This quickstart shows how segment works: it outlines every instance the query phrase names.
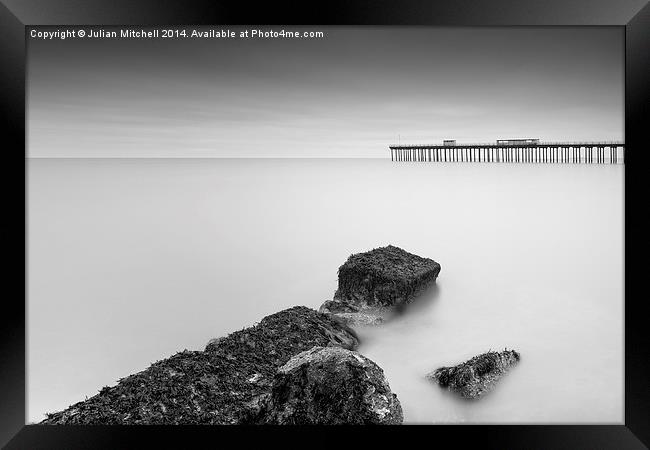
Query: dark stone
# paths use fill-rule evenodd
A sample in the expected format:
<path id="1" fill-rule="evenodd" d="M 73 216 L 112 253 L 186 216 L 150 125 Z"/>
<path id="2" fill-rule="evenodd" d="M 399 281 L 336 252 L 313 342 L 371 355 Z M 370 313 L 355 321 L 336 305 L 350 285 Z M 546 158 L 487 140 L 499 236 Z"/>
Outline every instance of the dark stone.
<path id="1" fill-rule="evenodd" d="M 392 393 L 382 370 L 372 361 L 356 352 L 337 347 L 315 347 L 293 357 L 279 369 L 274 379 L 271 394 L 263 400 L 255 415 L 250 418 L 249 423 L 269 424 L 401 424 L 403 420 L 402 408 L 396 395 Z"/>
<path id="2" fill-rule="evenodd" d="M 236 424 L 258 407 L 259 401 L 269 395 L 276 371 L 295 355 L 316 346 L 332 346 L 353 349 L 358 346 L 358 340 L 353 330 L 328 316 L 303 306 L 297 306 L 266 317 L 258 325 L 235 332 L 225 337 L 210 341 L 204 351 L 184 351 L 155 363 L 142 372 L 123 378 L 115 386 L 105 387 L 97 394 L 62 411 L 50 414 L 41 424 Z"/>
<path id="3" fill-rule="evenodd" d="M 345 263 L 338 269 L 338 288 L 333 299 L 359 306 L 393 306 L 410 302 L 416 296 L 431 282 L 435 281 L 440 271 L 440 264 L 431 259 L 418 256 L 394 246 L 390 245 L 366 252 L 351 255 Z"/>
<path id="4" fill-rule="evenodd" d="M 440 271 L 440 264 L 431 259 L 418 256 L 394 246 L 390 245 L 366 252 L 351 255 L 338 271 L 338 288 L 332 300 L 327 301 L 320 307 L 319 311 L 341 317 L 348 325 L 369 324 L 377 324 L 385 321 L 387 308 L 408 304 L 431 283 L 435 281 Z"/>
<path id="5" fill-rule="evenodd" d="M 520 360 L 520 354 L 513 350 L 505 350 L 502 352 L 489 352 L 476 356 L 469 360 L 463 363 L 453 367 L 442 367 L 427 375 L 427 378 L 431 379 L 440 385 L 458 393 L 465 398 L 478 398 L 490 390 L 501 377 L 513 366 Z"/>

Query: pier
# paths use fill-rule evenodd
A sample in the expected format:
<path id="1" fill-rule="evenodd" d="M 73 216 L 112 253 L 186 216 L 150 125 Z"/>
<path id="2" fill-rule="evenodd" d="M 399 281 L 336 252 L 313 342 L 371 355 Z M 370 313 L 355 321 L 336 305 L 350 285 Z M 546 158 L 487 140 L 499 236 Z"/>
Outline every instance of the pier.
<path id="1" fill-rule="evenodd" d="M 460 144 L 450 140 L 445 140 L 442 145 L 430 144 L 390 145 L 391 161 L 426 162 L 468 162 L 491 163 L 557 163 L 576 164 L 580 163 L 593 164 L 623 164 L 625 143 L 616 141 L 606 142 L 542 142 L 536 139 L 514 139 L 510 140 L 499 140 L 494 143 L 466 144 Z"/>

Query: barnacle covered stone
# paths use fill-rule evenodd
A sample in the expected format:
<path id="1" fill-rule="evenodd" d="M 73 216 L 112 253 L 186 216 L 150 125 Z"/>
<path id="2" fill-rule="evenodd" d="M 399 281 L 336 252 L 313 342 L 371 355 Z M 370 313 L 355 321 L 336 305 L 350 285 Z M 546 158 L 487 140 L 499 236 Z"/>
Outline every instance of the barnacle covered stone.
<path id="1" fill-rule="evenodd" d="M 293 357 L 279 369 L 274 379 L 271 395 L 267 398 L 259 413 L 251 422 L 266 424 L 401 424 L 403 420 L 402 408 L 396 395 L 392 392 L 381 368 L 372 361 L 356 352 L 337 347 L 315 347 Z"/>
<path id="2" fill-rule="evenodd" d="M 505 350 L 501 352 L 491 351 L 474 357 L 468 361 L 452 367 L 441 367 L 426 376 L 440 385 L 458 393 L 465 398 L 478 398 L 493 388 L 496 382 L 513 366 L 520 360 L 520 354 L 513 350 Z"/>
<path id="3" fill-rule="evenodd" d="M 323 303 L 318 311 L 338 316 L 350 325 L 374 325 L 384 322 L 389 308 L 411 302 L 431 283 L 435 281 L 441 269 L 440 264 L 433 260 L 415 255 L 395 246 L 389 245 L 366 252 L 351 255 L 338 271 L 338 287 L 333 299 Z"/>

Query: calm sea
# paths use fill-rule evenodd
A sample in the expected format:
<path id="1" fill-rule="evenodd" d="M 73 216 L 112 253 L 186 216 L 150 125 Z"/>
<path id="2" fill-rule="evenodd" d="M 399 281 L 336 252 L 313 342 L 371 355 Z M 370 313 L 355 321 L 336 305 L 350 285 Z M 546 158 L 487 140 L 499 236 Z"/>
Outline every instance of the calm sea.
<path id="1" fill-rule="evenodd" d="M 61 159 L 28 161 L 28 421 L 41 421 L 45 412 L 59 410 L 97 393 L 100 388 L 184 349 L 201 350 L 210 339 L 256 323 L 264 316 L 293 305 L 317 306 L 334 295 L 338 268 L 350 254 L 390 244 L 438 261 L 443 266 L 436 285 L 393 321 L 381 327 L 358 330 L 363 341 L 359 351 L 378 363 L 401 401 L 406 423 L 623 423 L 623 234 L 624 166 L 433 163 L 393 163 L 389 160 L 329 159 Z M 459 363 L 481 352 L 508 347 L 521 352 L 521 362 L 480 402 L 464 401 L 423 379 L 426 373 L 440 366 Z"/>

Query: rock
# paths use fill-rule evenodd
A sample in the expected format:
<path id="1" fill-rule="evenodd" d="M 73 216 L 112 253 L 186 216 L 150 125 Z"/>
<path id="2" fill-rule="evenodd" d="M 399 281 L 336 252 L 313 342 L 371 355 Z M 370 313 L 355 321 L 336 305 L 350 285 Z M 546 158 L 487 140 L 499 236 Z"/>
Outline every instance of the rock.
<path id="1" fill-rule="evenodd" d="M 396 395 L 392 393 L 381 368 L 372 361 L 356 352 L 337 347 L 322 347 L 316 346 L 293 357 L 279 369 L 274 379 L 271 394 L 263 400 L 263 404 L 247 423 L 271 424 L 401 424 L 403 420 L 402 408 Z"/>
<path id="2" fill-rule="evenodd" d="M 474 357 L 463 363 L 453 367 L 442 367 L 427 375 L 428 378 L 436 382 L 441 386 L 457 392 L 463 397 L 472 399 L 478 398 L 490 390 L 501 377 L 513 366 L 520 360 L 520 354 L 513 350 L 505 350 L 502 352 L 495 352 L 491 351 Z"/>
<path id="3" fill-rule="evenodd" d="M 397 247 L 390 245 L 386 247 L 377 248 L 370 251 L 351 255 L 345 263 L 338 269 L 338 288 L 333 299 L 357 306 L 392 306 L 409 302 L 429 283 L 435 281 L 440 271 L 440 265 L 432 259 L 424 258 L 407 252 Z"/>
<path id="4" fill-rule="evenodd" d="M 326 301 L 318 311 L 342 317 L 348 325 L 367 324 L 377 324 L 383 322 L 387 316 L 385 309 L 409 303 L 431 283 L 435 281 L 440 271 L 440 264 L 431 259 L 418 256 L 407 252 L 395 246 L 390 245 L 366 252 L 351 255 L 338 271 L 338 288 L 332 300 Z"/>
<path id="5" fill-rule="evenodd" d="M 327 313 L 356 313 L 360 311 L 360 306 L 346 302 L 347 301 L 338 300 L 329 300 L 323 303 L 319 309 L 320 312 Z"/>
<path id="6" fill-rule="evenodd" d="M 266 317 L 259 324 L 210 341 L 204 351 L 184 351 L 153 364 L 145 370 L 122 379 L 115 386 L 105 387 L 97 394 L 62 411 L 50 414 L 41 424 L 236 424 L 258 408 L 260 401 L 270 394 L 273 380 L 277 370 L 294 356 L 315 346 L 352 349 L 358 347 L 358 339 L 354 331 L 338 321 L 304 306 L 297 306 Z"/>
<path id="7" fill-rule="evenodd" d="M 337 318 L 344 324 L 351 327 L 362 326 L 374 326 L 382 324 L 386 320 L 383 315 L 377 313 L 365 312 L 360 312 L 356 313 L 342 313 L 332 314 L 332 318 Z"/>
<path id="8" fill-rule="evenodd" d="M 328 300 L 321 305 L 318 311 L 330 315 L 333 319 L 338 320 L 343 324 L 350 326 L 373 326 L 383 323 L 385 319 L 385 312 L 376 307 L 372 308 L 368 307 L 364 308 L 338 300 Z"/>

